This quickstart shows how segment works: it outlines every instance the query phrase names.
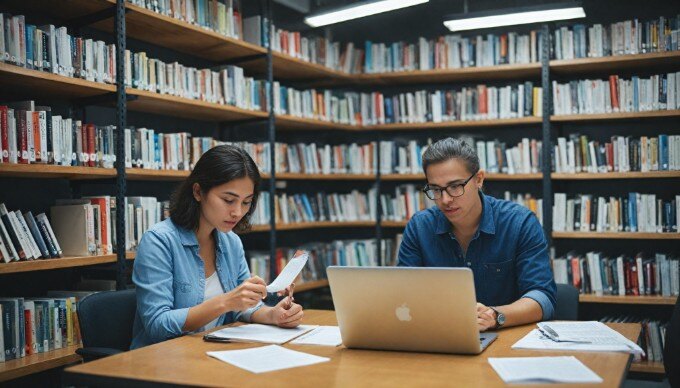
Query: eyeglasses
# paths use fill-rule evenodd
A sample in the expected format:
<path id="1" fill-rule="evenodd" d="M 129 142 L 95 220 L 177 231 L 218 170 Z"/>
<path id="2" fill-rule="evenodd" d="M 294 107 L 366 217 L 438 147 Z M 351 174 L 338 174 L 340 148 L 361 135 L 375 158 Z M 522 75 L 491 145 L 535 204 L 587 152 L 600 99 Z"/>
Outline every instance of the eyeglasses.
<path id="1" fill-rule="evenodd" d="M 458 184 L 451 184 L 443 188 L 435 186 L 426 185 L 422 190 L 425 194 L 430 200 L 437 200 L 442 197 L 442 193 L 445 189 L 449 196 L 454 197 L 459 197 L 465 194 L 465 187 L 470 180 L 478 173 L 476 171 L 468 178 L 462 183 Z"/>

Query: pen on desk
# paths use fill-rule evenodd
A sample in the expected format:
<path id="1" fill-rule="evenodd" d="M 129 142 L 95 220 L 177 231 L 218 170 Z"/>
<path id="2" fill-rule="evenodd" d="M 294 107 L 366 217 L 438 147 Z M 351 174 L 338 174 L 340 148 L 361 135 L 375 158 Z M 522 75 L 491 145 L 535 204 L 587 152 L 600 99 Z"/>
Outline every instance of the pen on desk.
<path id="1" fill-rule="evenodd" d="M 584 343 L 591 343 L 590 341 L 574 340 L 569 339 L 565 340 L 566 339 L 560 339 L 558 333 L 548 325 L 544 323 L 539 324 L 541 325 L 537 325 L 540 331 L 547 337 L 552 340 L 556 342 L 561 342 Z"/>

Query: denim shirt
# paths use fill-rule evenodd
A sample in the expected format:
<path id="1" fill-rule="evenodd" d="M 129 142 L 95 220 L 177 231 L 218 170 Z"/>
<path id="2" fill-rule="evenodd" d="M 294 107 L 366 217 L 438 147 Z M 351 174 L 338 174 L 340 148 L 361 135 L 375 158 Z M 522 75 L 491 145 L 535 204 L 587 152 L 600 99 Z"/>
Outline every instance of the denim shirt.
<path id="1" fill-rule="evenodd" d="M 409 222 L 405 230 L 398 257 L 398 266 L 425 267 L 466 267 L 472 269 L 477 301 L 488 306 L 498 306 L 510 304 L 521 298 L 530 298 L 538 302 L 542 309 L 542 320 L 552 319 L 556 301 L 556 288 L 549 260 L 547 245 L 542 228 L 537 218 L 532 212 L 521 205 L 487 196 L 480 192 L 483 207 L 480 224 L 464 255 L 462 249 L 453 232 L 451 224 L 443 213 L 436 206 L 416 213 Z"/>
<path id="2" fill-rule="evenodd" d="M 137 250 L 132 279 L 136 286 L 137 309 L 133 329 L 132 349 L 167 340 L 188 333 L 183 330 L 189 309 L 203 302 L 206 282 L 203 261 L 199 255 L 199 246 L 195 233 L 173 223 L 171 219 L 167 219 L 151 227 L 143 236 Z M 224 291 L 229 292 L 250 277 L 241 240 L 236 234 L 215 231 L 216 251 L 216 271 Z M 242 312 L 227 312 L 218 319 L 218 326 L 239 320 L 250 321 L 251 314 L 261 307 L 261 302 L 257 306 Z"/>

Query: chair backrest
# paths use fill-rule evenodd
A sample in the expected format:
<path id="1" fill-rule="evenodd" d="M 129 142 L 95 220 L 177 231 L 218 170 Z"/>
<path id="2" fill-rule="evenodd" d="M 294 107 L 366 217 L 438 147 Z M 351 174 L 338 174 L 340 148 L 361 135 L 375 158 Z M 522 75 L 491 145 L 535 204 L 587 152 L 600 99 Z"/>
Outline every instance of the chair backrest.
<path id="1" fill-rule="evenodd" d="M 86 297 L 79 302 L 77 309 L 83 343 L 83 347 L 97 347 L 118 349 L 124 351 L 128 351 L 132 340 L 133 325 L 136 311 L 136 298 L 135 289 L 129 290 L 99 292 Z"/>
<path id="2" fill-rule="evenodd" d="M 577 289 L 571 285 L 567 284 L 557 284 L 556 301 L 556 305 L 554 319 L 557 320 L 578 320 L 578 315 L 579 293 Z"/>
<path id="3" fill-rule="evenodd" d="M 680 387 L 680 298 L 677 298 L 675 306 L 671 318 L 666 329 L 666 335 L 664 353 L 663 357 L 665 369 L 671 387 L 676 388 Z"/>

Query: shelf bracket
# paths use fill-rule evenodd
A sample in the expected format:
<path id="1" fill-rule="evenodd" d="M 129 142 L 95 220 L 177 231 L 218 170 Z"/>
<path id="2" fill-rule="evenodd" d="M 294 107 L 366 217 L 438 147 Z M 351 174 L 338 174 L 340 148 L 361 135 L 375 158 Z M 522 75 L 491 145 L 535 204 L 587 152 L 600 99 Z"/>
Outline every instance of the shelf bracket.
<path id="1" fill-rule="evenodd" d="M 89 14 L 73 18 L 69 20 L 64 24 L 70 29 L 77 29 L 83 27 L 105 20 L 110 19 L 115 17 L 116 13 L 116 7 L 115 5 L 108 8 Z M 126 13 L 129 11 L 126 7 L 125 11 Z"/>

